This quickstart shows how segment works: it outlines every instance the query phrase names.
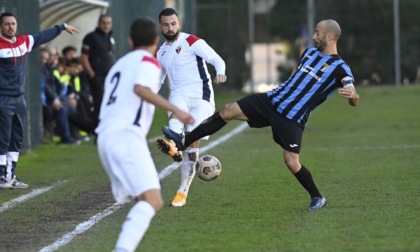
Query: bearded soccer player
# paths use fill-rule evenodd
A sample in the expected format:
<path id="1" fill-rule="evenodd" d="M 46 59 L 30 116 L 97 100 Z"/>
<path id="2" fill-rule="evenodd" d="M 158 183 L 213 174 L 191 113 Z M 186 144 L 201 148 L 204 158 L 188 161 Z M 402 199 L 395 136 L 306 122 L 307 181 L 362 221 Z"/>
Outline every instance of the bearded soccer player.
<path id="1" fill-rule="evenodd" d="M 210 75 L 207 69 L 206 61 L 216 69 L 216 76 L 213 82 L 217 84 L 226 82 L 225 67 L 225 63 L 221 57 L 202 39 L 194 35 L 180 32 L 181 22 L 178 18 L 177 12 L 171 8 L 166 8 L 159 13 L 159 18 L 161 31 L 166 40 L 161 46 L 157 53 L 157 57 L 162 66 L 162 73 L 160 82 L 163 83 L 167 75 L 170 83 L 170 95 L 169 100 L 174 104 L 193 115 L 195 119 L 195 123 L 189 124 L 184 124 L 170 112 L 168 113 L 169 119 L 169 127 L 173 130 L 178 133 L 190 132 L 202 121 L 214 113 L 215 109 L 214 94 Z M 202 136 L 187 146 L 184 152 L 176 151 L 172 153 L 172 158 L 178 162 L 182 162 L 181 175 L 181 184 L 171 204 L 174 207 L 181 207 L 185 205 L 190 186 L 195 175 L 195 166 L 199 158 L 199 150 L 200 140 L 207 140 L 209 136 Z M 165 153 L 170 149 L 160 149 Z M 157 146 L 164 146 L 159 143 L 160 139 Z"/>

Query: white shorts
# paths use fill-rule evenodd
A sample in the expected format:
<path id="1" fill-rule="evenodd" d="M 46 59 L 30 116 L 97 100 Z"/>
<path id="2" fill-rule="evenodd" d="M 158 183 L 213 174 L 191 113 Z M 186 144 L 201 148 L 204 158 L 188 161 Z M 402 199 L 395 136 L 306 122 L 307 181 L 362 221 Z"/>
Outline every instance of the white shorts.
<path id="1" fill-rule="evenodd" d="M 182 110 L 190 113 L 195 119 L 194 123 L 185 125 L 184 128 L 184 132 L 190 132 L 198 126 L 203 121 L 214 114 L 215 110 L 215 106 L 211 103 L 202 99 L 193 97 L 187 97 L 180 95 L 174 95 L 169 97 L 169 101 L 176 106 Z M 201 138 L 202 140 L 206 140 L 210 137 L 208 136 Z M 168 112 L 168 116 L 170 116 L 171 112 Z"/>
<path id="2" fill-rule="evenodd" d="M 122 203 L 132 199 L 142 194 L 146 191 L 153 189 L 160 189 L 160 184 L 157 172 L 146 140 L 128 130 L 117 131 L 111 130 L 105 131 L 98 136 L 97 144 L 99 156 L 103 166 L 109 177 L 111 185 L 112 192 L 115 199 L 118 203 Z"/>

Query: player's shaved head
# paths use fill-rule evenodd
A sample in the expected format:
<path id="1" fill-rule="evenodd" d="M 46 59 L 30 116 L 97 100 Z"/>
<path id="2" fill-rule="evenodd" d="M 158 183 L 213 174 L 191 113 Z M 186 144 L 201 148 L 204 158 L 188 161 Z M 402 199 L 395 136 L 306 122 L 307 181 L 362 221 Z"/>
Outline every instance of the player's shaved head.
<path id="1" fill-rule="evenodd" d="M 327 19 L 320 22 L 323 26 L 324 24 L 325 31 L 326 33 L 330 33 L 334 35 L 335 40 L 338 40 L 340 38 L 341 34 L 341 29 L 339 25 L 336 21 L 331 19 Z"/>

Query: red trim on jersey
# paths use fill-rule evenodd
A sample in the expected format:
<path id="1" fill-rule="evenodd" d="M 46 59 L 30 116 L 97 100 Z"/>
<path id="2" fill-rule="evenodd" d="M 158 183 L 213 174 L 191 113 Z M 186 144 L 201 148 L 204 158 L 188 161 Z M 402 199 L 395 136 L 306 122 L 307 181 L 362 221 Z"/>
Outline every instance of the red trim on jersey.
<path id="1" fill-rule="evenodd" d="M 26 45 L 27 50 L 29 51 L 30 50 L 29 46 L 30 48 L 30 40 L 28 35 L 25 35 L 23 36 L 20 36 L 16 37 L 22 39 L 22 37 L 23 37 L 23 40 Z"/>
<path id="2" fill-rule="evenodd" d="M 191 35 L 187 37 L 186 41 L 188 42 L 189 46 L 192 46 L 196 41 L 200 40 L 200 38 L 194 35 Z"/>
<path id="3" fill-rule="evenodd" d="M 160 64 L 158 60 L 155 58 L 154 57 L 144 56 L 142 60 L 143 61 L 150 62 L 155 65 L 159 68 L 160 68 Z"/>

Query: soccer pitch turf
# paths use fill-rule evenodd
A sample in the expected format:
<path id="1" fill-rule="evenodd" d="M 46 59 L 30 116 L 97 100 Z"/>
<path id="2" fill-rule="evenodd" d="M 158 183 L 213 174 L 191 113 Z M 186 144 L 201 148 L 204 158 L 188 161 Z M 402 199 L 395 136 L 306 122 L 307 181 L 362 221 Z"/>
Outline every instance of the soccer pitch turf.
<path id="1" fill-rule="evenodd" d="M 187 205 L 182 208 L 172 208 L 168 206 L 178 187 L 180 174 L 178 168 L 161 180 L 162 190 L 165 206 L 154 218 L 140 246 L 137 251 L 420 251 L 420 216 L 420 187 L 418 181 L 420 177 L 420 162 L 417 156 L 420 150 L 420 86 L 404 87 L 374 87 L 358 88 L 361 98 L 359 106 L 355 108 L 350 106 L 336 94 L 313 112 L 305 131 L 301 153 L 301 162 L 310 169 L 318 187 L 330 204 L 327 208 L 314 212 L 307 211 L 310 199 L 306 192 L 283 164 L 281 148 L 273 142 L 270 129 L 245 129 L 223 142 L 211 148 L 205 148 L 242 126 L 244 122 L 233 122 L 211 137 L 209 141 L 203 141 L 201 155 L 208 154 L 214 155 L 221 161 L 223 168 L 221 175 L 215 181 L 207 182 L 195 178 L 190 190 Z M 90 142 L 77 146 L 64 146 L 48 143 L 20 157 L 18 175 L 31 186 L 29 190 L 0 190 L 0 222 L 4 228 L 0 240 L 0 251 L 38 251 L 53 244 L 114 204 L 109 188 L 108 179 L 100 164 L 94 144 Z M 112 251 L 122 223 L 132 203 L 128 203 L 104 217 L 82 232 L 74 234 L 74 239 L 56 249 L 50 247 L 49 251 Z M 149 146 L 157 167 L 160 172 L 172 164 L 171 159 L 159 152 L 152 141 Z M 158 109 L 149 137 L 159 136 L 161 126 L 167 124 L 166 113 Z M 218 109 L 227 102 L 235 101 L 244 94 L 218 93 L 216 102 Z M 33 193 L 33 197 L 24 198 Z"/>

